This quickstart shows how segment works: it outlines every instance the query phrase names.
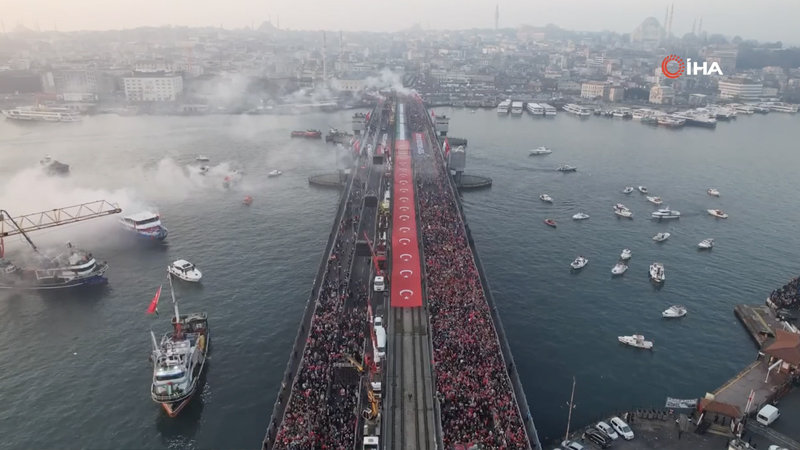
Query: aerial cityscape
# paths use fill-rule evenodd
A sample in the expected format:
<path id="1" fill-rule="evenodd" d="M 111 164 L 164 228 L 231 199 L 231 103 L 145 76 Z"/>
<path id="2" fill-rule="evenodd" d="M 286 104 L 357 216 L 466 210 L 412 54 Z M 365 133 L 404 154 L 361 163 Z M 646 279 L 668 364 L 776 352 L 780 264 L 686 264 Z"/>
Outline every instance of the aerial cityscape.
<path id="1" fill-rule="evenodd" d="M 783 33 L 783 18 L 756 36 L 731 34 L 724 18 L 672 3 L 659 4 L 631 30 L 578 31 L 512 16 L 522 5 L 483 4 L 482 27 L 443 30 L 423 19 L 399 31 L 363 31 L 355 24 L 324 30 L 297 30 L 297 16 L 270 14 L 245 26 L 159 26 L 65 32 L 21 8 L 0 22 L 0 313 L 5 318 L 0 337 L 3 448 L 339 450 L 393 450 L 800 449 L 800 328 L 799 236 L 791 232 L 800 218 L 790 200 L 798 190 L 800 81 L 800 51 L 789 28 L 785 40 L 758 39 Z M 747 16 L 755 6 L 734 5 L 731 17 Z M 81 22 L 65 15 L 66 30 L 79 29 Z"/>

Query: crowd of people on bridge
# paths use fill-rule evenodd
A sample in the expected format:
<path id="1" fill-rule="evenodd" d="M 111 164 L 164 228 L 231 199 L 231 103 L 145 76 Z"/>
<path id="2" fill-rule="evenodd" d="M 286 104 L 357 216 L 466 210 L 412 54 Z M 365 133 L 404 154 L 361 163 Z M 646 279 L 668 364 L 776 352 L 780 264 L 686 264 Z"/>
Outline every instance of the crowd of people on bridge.
<path id="1" fill-rule="evenodd" d="M 773 291 L 769 297 L 773 304 L 780 308 L 798 308 L 800 305 L 800 277 L 795 277 L 782 287 Z"/>
<path id="2" fill-rule="evenodd" d="M 291 388 L 283 418 L 278 428 L 272 448 L 284 450 L 351 450 L 355 444 L 356 408 L 358 386 L 342 384 L 335 379 L 334 363 L 345 362 L 348 355 L 361 362 L 365 338 L 366 304 L 362 299 L 364 287 L 361 283 L 355 283 L 356 293 L 350 287 L 350 268 L 355 252 L 356 234 L 360 210 L 364 196 L 366 171 L 362 169 L 362 161 L 357 161 L 355 174 L 336 239 L 321 285 L 298 373 Z"/>
<path id="3" fill-rule="evenodd" d="M 437 395 L 441 403 L 443 442 L 446 449 L 457 445 L 482 444 L 487 448 L 500 450 L 527 449 L 529 445 L 522 418 L 514 397 L 487 301 L 448 177 L 441 153 L 437 150 L 415 160 L 415 171 L 418 177 L 419 218 L 421 225 L 427 285 L 427 296 L 431 322 Z M 412 128 L 431 130 L 424 122 L 427 118 L 421 104 L 417 104 L 416 113 L 409 114 Z"/>

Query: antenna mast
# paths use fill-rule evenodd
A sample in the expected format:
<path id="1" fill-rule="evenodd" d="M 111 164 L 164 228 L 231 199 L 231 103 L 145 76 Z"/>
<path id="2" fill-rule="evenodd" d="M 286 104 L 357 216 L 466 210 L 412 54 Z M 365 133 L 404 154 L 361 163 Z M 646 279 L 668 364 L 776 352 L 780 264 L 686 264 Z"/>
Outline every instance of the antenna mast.
<path id="1" fill-rule="evenodd" d="M 573 403 L 575 390 L 576 380 L 574 376 L 573 377 L 573 382 L 571 398 L 569 404 L 569 412 L 568 421 L 564 442 L 568 441 L 569 437 L 569 431 L 571 423 L 571 418 L 573 407 L 574 409 Z"/>

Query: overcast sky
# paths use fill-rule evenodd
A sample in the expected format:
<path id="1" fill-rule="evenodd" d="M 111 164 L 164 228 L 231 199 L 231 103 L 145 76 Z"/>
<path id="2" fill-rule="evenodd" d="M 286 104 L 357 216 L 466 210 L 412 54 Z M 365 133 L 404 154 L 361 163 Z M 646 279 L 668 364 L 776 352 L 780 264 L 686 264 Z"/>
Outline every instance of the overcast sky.
<path id="1" fill-rule="evenodd" d="M 41 29 L 67 31 L 86 29 L 97 30 L 167 25 L 243 27 L 253 22 L 257 26 L 271 16 L 274 25 L 280 16 L 280 28 L 344 30 L 394 31 L 408 27 L 418 22 L 425 28 L 442 29 L 484 28 L 493 27 L 495 5 L 500 4 L 500 27 L 515 27 L 521 24 L 542 25 L 552 23 L 567 29 L 590 31 L 610 30 L 622 33 L 631 31 L 650 15 L 663 23 L 669 1 L 641 0 L 322 0 L 12 0 L 3 0 L 0 4 L 0 18 L 10 32 L 19 22 L 32 29 L 37 20 Z M 703 29 L 709 32 L 755 39 L 800 44 L 800 28 L 796 25 L 800 16 L 800 0 L 675 0 L 672 32 L 679 36 L 691 31 L 693 21 L 703 15 Z"/>

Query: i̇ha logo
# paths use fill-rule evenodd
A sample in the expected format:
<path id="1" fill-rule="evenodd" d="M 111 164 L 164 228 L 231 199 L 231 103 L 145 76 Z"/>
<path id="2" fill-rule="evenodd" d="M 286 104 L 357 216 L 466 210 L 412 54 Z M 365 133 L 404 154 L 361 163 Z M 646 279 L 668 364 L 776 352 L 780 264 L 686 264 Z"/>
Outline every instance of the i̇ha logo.
<path id="1" fill-rule="evenodd" d="M 663 59 L 661 66 L 664 76 L 671 79 L 676 79 L 685 73 L 688 75 L 696 75 L 700 74 L 705 75 L 709 75 L 714 74 L 723 75 L 723 74 L 717 62 L 712 62 L 709 68 L 707 61 L 700 65 L 696 62 L 692 63 L 691 58 L 687 58 L 685 65 L 682 59 L 675 55 L 671 55 Z M 672 62 L 676 62 L 678 65 L 678 69 L 673 72 L 669 70 L 668 65 Z"/>

